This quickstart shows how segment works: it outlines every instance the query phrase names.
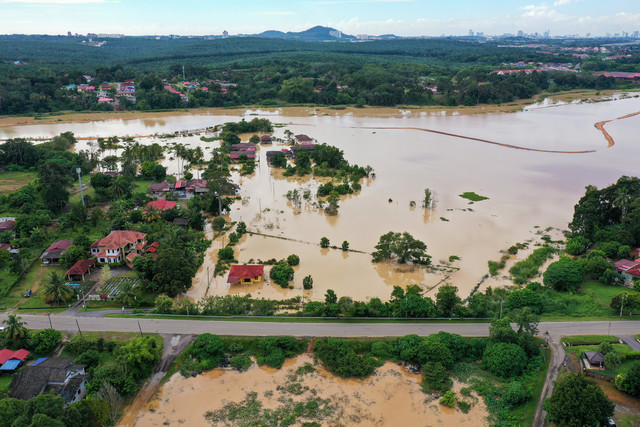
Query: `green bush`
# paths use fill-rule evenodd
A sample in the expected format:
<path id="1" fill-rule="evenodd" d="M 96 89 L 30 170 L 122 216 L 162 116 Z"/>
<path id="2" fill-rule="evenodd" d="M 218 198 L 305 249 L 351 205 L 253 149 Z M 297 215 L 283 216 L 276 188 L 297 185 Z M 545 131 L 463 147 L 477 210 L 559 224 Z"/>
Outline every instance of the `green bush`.
<path id="1" fill-rule="evenodd" d="M 191 354 L 200 362 L 208 361 L 206 362 L 213 368 L 218 366 L 221 362 L 224 355 L 224 344 L 219 336 L 208 333 L 205 333 L 198 336 L 191 346 Z"/>
<path id="2" fill-rule="evenodd" d="M 277 284 L 284 288 L 289 287 L 289 283 L 294 277 L 294 272 L 292 267 L 284 263 L 278 263 L 270 269 L 270 278 Z"/>
<path id="3" fill-rule="evenodd" d="M 329 338 L 325 340 L 318 341 L 315 347 L 315 353 L 324 364 L 326 368 L 336 375 L 346 378 L 352 377 L 361 378 L 367 377 L 373 373 L 377 363 L 373 357 L 357 355 L 354 349 L 346 340 L 335 338 Z"/>
<path id="4" fill-rule="evenodd" d="M 522 384 L 518 381 L 511 381 L 508 385 L 503 395 L 504 402 L 512 406 L 517 406 L 522 404 L 529 400 L 530 396 L 530 392 L 525 389 Z"/>
<path id="5" fill-rule="evenodd" d="M 300 259 L 298 255 L 292 254 L 287 257 L 287 264 L 290 266 L 295 266 L 299 265 L 300 261 Z"/>
<path id="6" fill-rule="evenodd" d="M 54 329 L 44 329 L 34 333 L 29 340 L 29 348 L 39 355 L 48 355 L 56 349 L 60 343 L 62 338 L 62 333 Z"/>
<path id="7" fill-rule="evenodd" d="M 429 391 L 435 391 L 444 392 L 448 390 L 451 386 L 450 374 L 440 362 L 433 363 L 429 362 L 422 366 L 422 375 L 425 388 Z"/>
<path id="8" fill-rule="evenodd" d="M 455 407 L 457 399 L 455 393 L 452 391 L 447 391 L 439 401 L 441 405 L 447 406 L 452 408 Z"/>
<path id="9" fill-rule="evenodd" d="M 252 364 L 253 363 L 250 357 L 249 357 L 245 355 L 237 355 L 239 356 L 232 357 L 229 361 L 230 366 L 242 372 L 246 371 Z"/>
<path id="10" fill-rule="evenodd" d="M 82 364 L 86 365 L 86 369 L 97 366 L 99 365 L 101 360 L 101 356 L 99 352 L 95 349 L 91 349 L 86 351 L 77 357 L 73 362 L 77 364 Z"/>
<path id="11" fill-rule="evenodd" d="M 471 407 L 471 404 L 467 402 L 463 401 L 458 401 L 457 403 L 460 410 L 464 413 L 468 413 Z"/>
<path id="12" fill-rule="evenodd" d="M 485 351 L 482 358 L 483 368 L 500 377 L 505 378 L 509 378 L 521 375 L 527 365 L 527 357 L 524 351 L 519 345 L 510 343 L 496 343 L 488 346 Z"/>
<path id="13" fill-rule="evenodd" d="M 582 283 L 584 279 L 584 271 L 579 261 L 567 257 L 563 257 L 558 261 L 551 263 L 543 275 L 543 281 L 545 285 L 558 291 L 569 292 L 574 292 Z"/>

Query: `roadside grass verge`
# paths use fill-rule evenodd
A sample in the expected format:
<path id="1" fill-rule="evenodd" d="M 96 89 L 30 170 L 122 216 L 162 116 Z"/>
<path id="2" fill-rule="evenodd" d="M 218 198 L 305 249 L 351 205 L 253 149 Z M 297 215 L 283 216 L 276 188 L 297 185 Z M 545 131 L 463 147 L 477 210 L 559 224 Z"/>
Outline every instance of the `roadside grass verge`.
<path id="1" fill-rule="evenodd" d="M 632 349 L 626 344 L 612 344 L 613 349 L 621 355 L 625 356 L 630 359 L 633 358 L 640 358 L 640 351 L 636 351 Z M 572 354 L 579 358 L 581 354 L 585 351 L 598 351 L 599 345 L 577 345 L 575 346 L 565 347 L 565 352 Z"/>
<path id="2" fill-rule="evenodd" d="M 532 398 L 527 403 L 522 406 L 515 408 L 512 412 L 518 419 L 522 419 L 522 425 L 527 426 L 532 425 L 532 423 L 538 403 L 541 397 L 542 390 L 545 382 L 550 363 L 551 357 L 550 349 L 546 348 L 543 352 L 544 356 L 544 362 L 542 367 L 536 376 L 531 376 L 527 381 L 523 381 L 523 385 L 530 389 Z"/>
<path id="3" fill-rule="evenodd" d="M 571 336 L 566 336 L 562 338 L 562 342 L 571 346 L 590 345 L 598 345 L 603 342 L 606 342 L 614 344 L 618 344 L 620 340 L 616 337 L 611 335 L 575 335 Z"/>

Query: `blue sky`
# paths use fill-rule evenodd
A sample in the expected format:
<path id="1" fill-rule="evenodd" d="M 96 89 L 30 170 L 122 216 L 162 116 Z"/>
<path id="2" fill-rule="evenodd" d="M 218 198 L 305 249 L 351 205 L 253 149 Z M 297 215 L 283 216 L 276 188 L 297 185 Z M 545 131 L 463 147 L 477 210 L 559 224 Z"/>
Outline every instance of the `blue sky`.
<path id="1" fill-rule="evenodd" d="M 255 33 L 270 29 L 286 31 L 300 31 L 316 25 L 330 26 L 349 34 L 380 34 L 393 33 L 405 36 L 467 35 L 470 29 L 488 34 L 516 33 L 519 29 L 528 33 L 550 31 L 551 35 L 568 34 L 584 34 L 602 35 L 640 30 L 640 0 L 555 0 L 540 2 L 529 0 L 450 0 L 446 1 L 416 0 L 194 0 L 0 0 L 0 34 L 64 34 L 68 31 L 75 33 L 122 33 L 132 35 L 174 34 L 189 35 L 221 34 L 226 28 L 230 34 Z"/>

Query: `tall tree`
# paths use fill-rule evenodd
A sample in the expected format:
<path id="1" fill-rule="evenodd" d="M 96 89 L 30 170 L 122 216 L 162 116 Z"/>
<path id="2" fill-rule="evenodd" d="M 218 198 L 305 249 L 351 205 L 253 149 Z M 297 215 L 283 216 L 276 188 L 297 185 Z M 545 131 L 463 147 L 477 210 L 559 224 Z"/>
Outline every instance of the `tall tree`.
<path id="1" fill-rule="evenodd" d="M 60 305 L 68 302 L 74 297 L 74 291 L 63 283 L 63 277 L 59 275 L 53 270 L 49 275 L 48 281 L 43 290 L 43 295 L 46 302 L 53 303 Z"/>
<path id="2" fill-rule="evenodd" d="M 551 397 L 544 402 L 544 408 L 547 412 L 551 421 L 558 425 L 573 427 L 604 425 L 608 425 L 608 418 L 613 415 L 615 404 L 607 398 L 602 389 L 594 380 L 589 379 L 582 373 L 565 372 L 558 377 Z"/>
<path id="3" fill-rule="evenodd" d="M 21 317 L 14 314 L 10 314 L 3 322 L 6 326 L 4 333 L 6 338 L 10 341 L 14 341 L 22 339 L 26 337 L 28 333 L 28 329 L 24 326 L 26 322 L 23 322 Z"/>

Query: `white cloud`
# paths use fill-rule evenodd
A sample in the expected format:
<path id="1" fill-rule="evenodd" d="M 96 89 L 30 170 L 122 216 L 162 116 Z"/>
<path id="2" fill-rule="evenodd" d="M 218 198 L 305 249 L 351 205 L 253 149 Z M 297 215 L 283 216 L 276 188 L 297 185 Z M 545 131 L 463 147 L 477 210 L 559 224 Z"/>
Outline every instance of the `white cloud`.
<path id="1" fill-rule="evenodd" d="M 329 5 L 350 4 L 354 4 L 377 3 L 398 3 L 413 2 L 416 0 L 326 0 L 324 1 L 317 1 L 316 4 L 321 5 Z"/>
<path id="2" fill-rule="evenodd" d="M 554 6 L 561 6 L 566 5 L 571 3 L 583 1 L 584 0 L 557 0 L 554 4 Z"/>
<path id="3" fill-rule="evenodd" d="M 252 13 L 252 15 L 261 16 L 290 16 L 297 15 L 297 13 L 290 11 L 262 11 L 260 12 L 256 12 Z"/>
<path id="4" fill-rule="evenodd" d="M 42 4 L 81 4 L 104 3 L 119 3 L 119 0 L 0 0 L 0 3 L 19 3 Z"/>

